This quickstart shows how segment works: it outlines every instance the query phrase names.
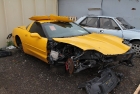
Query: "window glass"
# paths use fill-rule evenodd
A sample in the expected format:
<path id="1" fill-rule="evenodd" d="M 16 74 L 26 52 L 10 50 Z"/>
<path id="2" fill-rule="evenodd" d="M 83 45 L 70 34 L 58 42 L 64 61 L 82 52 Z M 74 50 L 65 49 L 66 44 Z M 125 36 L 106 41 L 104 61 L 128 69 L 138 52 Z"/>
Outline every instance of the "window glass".
<path id="1" fill-rule="evenodd" d="M 100 28 L 109 29 L 120 29 L 114 20 L 113 20 L 109 18 L 100 18 Z"/>
<path id="2" fill-rule="evenodd" d="M 121 17 L 117 17 L 116 20 L 117 22 L 118 20 L 118 22 L 124 30 L 127 29 L 134 29 L 135 27 L 131 25 L 126 21 L 122 18 Z"/>
<path id="3" fill-rule="evenodd" d="M 44 23 L 43 26 L 45 30 L 50 38 L 65 37 L 71 37 L 84 35 L 89 34 L 89 32 L 83 28 L 74 23 L 70 22 L 52 22 L 50 23 Z"/>
<path id="4" fill-rule="evenodd" d="M 85 19 L 80 25 L 85 26 L 93 27 L 97 27 L 98 25 L 98 18 L 96 17 L 89 17 Z"/>
<path id="5" fill-rule="evenodd" d="M 111 20 L 112 24 L 111 30 L 112 29 L 118 29 L 115 27 L 119 27 L 118 26 L 114 20 Z"/>
<path id="6" fill-rule="evenodd" d="M 34 22 L 29 31 L 29 32 L 33 33 L 37 33 L 42 37 L 46 37 L 40 23 L 36 22 Z"/>
<path id="7" fill-rule="evenodd" d="M 97 27 L 98 18 L 88 18 L 87 22 L 87 26 L 93 27 Z"/>
<path id="8" fill-rule="evenodd" d="M 85 26 L 87 22 L 87 19 L 89 18 L 85 18 L 80 24 L 80 25 Z"/>

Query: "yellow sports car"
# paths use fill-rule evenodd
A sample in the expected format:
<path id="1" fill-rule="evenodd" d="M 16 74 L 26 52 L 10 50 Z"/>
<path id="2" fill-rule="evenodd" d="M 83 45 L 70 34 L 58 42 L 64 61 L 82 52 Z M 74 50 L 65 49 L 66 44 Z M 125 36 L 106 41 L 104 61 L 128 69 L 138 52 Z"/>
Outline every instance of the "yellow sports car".
<path id="1" fill-rule="evenodd" d="M 26 27 L 27 26 L 20 26 L 14 29 L 12 33 L 12 37 L 15 45 L 16 46 L 21 49 L 26 53 L 36 57 L 40 59 L 49 64 L 57 64 L 62 63 L 60 64 L 65 64 L 66 68 L 70 74 L 74 72 L 78 72 L 87 68 L 91 68 L 97 66 L 104 66 L 109 63 L 115 61 L 116 57 L 121 55 L 126 56 L 130 53 L 130 48 L 129 43 L 126 42 L 122 39 L 115 36 L 104 34 L 91 33 L 86 30 L 73 22 L 66 17 L 62 16 L 59 16 L 52 15 L 48 16 L 34 16 L 29 19 L 34 21 Z M 130 58 L 129 56 L 128 59 Z"/>

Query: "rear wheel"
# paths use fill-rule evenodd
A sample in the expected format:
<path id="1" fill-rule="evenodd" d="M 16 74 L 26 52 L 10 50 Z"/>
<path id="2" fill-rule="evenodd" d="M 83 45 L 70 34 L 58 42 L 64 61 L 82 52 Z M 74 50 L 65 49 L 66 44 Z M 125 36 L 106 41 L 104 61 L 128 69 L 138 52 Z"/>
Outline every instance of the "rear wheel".
<path id="1" fill-rule="evenodd" d="M 135 52 L 135 56 L 140 57 L 140 41 L 135 41 L 133 42 L 132 43 L 132 48 Z"/>

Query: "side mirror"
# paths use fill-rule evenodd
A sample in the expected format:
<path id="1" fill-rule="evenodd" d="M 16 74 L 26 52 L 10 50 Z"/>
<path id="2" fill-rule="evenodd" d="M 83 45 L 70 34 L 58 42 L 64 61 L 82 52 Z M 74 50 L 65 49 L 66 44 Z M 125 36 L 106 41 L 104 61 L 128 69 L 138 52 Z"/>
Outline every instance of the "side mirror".
<path id="1" fill-rule="evenodd" d="M 121 30 L 120 27 L 115 27 L 116 30 Z"/>
<path id="2" fill-rule="evenodd" d="M 20 26 L 17 28 L 20 28 L 24 30 L 26 30 L 26 27 L 24 26 Z"/>
<path id="3" fill-rule="evenodd" d="M 40 39 L 42 37 L 37 33 L 31 33 L 30 35 L 31 37 L 35 37 Z"/>

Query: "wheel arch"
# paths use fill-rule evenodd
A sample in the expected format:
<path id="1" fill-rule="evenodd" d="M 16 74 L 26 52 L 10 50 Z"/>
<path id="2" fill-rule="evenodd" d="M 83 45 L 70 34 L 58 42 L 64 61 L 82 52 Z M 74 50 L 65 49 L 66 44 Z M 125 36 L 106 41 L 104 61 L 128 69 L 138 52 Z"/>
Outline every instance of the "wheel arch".
<path id="1" fill-rule="evenodd" d="M 23 43 L 21 42 L 21 38 L 17 35 L 15 37 L 15 43 L 18 48 L 19 44 Z"/>
<path id="2" fill-rule="evenodd" d="M 140 39 L 131 39 L 130 42 L 131 43 L 138 41 L 140 42 Z"/>

